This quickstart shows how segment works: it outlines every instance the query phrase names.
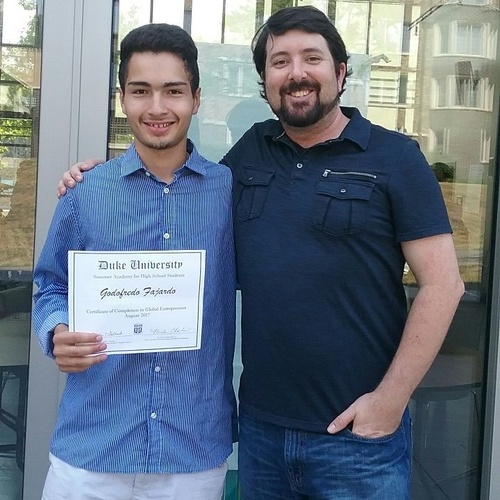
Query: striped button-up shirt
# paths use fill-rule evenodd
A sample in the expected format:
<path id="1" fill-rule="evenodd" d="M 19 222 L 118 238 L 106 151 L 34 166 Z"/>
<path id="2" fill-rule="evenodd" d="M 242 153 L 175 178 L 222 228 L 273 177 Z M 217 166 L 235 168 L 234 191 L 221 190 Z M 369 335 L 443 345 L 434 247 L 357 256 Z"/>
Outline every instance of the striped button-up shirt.
<path id="1" fill-rule="evenodd" d="M 52 453 L 66 463 L 90 471 L 120 473 L 175 473 L 208 470 L 222 464 L 231 452 L 235 415 L 235 400 L 232 385 L 232 368 L 235 322 L 235 270 L 231 207 L 231 173 L 227 167 L 210 162 L 199 155 L 189 142 L 189 158 L 169 185 L 160 181 L 145 168 L 133 146 L 122 156 L 97 167 L 84 175 L 85 179 L 60 200 L 56 208 L 46 241 L 34 273 L 38 290 L 35 296 L 34 325 L 42 349 L 49 356 L 53 356 L 52 331 L 58 323 L 68 324 L 67 275 L 68 250 L 125 251 L 206 250 L 206 261 L 202 340 L 201 349 L 192 351 L 110 355 L 106 361 L 79 373 L 68 374 L 51 446 Z"/>

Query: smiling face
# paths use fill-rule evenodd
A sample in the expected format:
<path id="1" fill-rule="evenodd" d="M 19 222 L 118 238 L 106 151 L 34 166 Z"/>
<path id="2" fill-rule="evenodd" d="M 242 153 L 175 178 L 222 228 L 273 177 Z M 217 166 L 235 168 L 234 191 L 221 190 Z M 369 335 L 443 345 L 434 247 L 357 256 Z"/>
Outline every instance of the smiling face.
<path id="1" fill-rule="evenodd" d="M 187 132 L 192 116 L 197 113 L 200 101 L 200 88 L 193 95 L 190 85 L 190 79 L 183 61 L 178 57 L 167 52 L 157 53 L 144 52 L 146 53 L 134 53 L 130 59 L 124 88 L 120 93 L 121 105 L 135 138 L 136 149 L 141 157 L 151 155 L 154 151 L 175 150 L 184 154 L 186 150 Z"/>
<path id="2" fill-rule="evenodd" d="M 321 35 L 293 29 L 279 36 L 269 37 L 266 47 L 266 57 L 265 72 L 262 76 L 264 83 L 267 100 L 275 113 L 285 126 L 304 128 L 314 125 L 324 121 L 327 126 L 332 121 L 338 109 L 339 95 L 346 70 L 345 63 L 339 64 L 339 75 L 336 74 L 334 62 L 326 41 Z"/>

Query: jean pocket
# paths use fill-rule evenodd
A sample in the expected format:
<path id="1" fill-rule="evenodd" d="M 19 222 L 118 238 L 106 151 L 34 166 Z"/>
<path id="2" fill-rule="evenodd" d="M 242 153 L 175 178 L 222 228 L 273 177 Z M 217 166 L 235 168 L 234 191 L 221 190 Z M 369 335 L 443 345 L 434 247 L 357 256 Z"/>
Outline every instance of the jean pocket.
<path id="1" fill-rule="evenodd" d="M 322 181 L 318 182 L 314 207 L 314 215 L 313 226 L 317 229 L 334 236 L 338 236 L 346 234 L 353 234 L 361 231 L 366 221 L 369 210 L 369 201 L 375 186 L 374 182 L 364 181 L 358 181 L 351 179 L 344 180 Z"/>
<path id="2" fill-rule="evenodd" d="M 400 424 L 395 431 L 389 434 L 377 437 L 368 437 L 359 435 L 354 433 L 349 429 L 345 429 L 346 436 L 354 440 L 367 443 L 382 443 L 391 441 L 397 437 L 402 430 L 402 424 Z"/>
<path id="3" fill-rule="evenodd" d="M 234 199 L 235 213 L 239 220 L 243 221 L 259 217 L 263 210 L 267 197 L 271 181 L 275 173 L 274 171 L 266 171 L 247 167 L 243 167 L 236 177 L 234 189 Z"/>

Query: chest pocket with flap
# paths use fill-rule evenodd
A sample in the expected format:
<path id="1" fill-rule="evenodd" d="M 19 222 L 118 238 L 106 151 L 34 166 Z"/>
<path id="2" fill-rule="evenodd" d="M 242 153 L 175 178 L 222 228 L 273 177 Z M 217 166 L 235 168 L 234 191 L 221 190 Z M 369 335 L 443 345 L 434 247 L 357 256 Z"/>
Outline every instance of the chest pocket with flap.
<path id="1" fill-rule="evenodd" d="M 235 212 L 238 219 L 243 221 L 259 217 L 263 210 L 267 198 L 271 180 L 276 173 L 273 171 L 266 171 L 248 167 L 244 167 L 237 174 L 234 189 L 234 200 Z"/>
<path id="2" fill-rule="evenodd" d="M 359 181 L 352 179 L 336 179 L 334 180 L 318 182 L 314 207 L 314 219 L 313 224 L 315 228 L 325 232 L 334 236 L 339 236 L 345 234 L 353 234 L 361 231 L 366 221 L 369 208 L 369 201 L 374 189 L 375 183 L 371 181 Z"/>

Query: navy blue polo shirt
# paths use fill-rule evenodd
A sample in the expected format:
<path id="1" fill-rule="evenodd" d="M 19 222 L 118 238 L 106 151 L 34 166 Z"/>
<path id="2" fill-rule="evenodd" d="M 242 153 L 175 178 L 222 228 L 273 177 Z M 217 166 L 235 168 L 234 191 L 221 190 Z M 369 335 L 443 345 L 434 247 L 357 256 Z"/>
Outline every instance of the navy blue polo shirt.
<path id="1" fill-rule="evenodd" d="M 234 217 L 238 275 L 242 296 L 242 356 L 244 368 L 240 388 L 240 407 L 257 419 L 293 428 L 325 433 L 331 421 L 361 395 L 375 389 L 386 372 L 400 341 L 406 318 L 406 301 L 401 279 L 405 262 L 400 242 L 452 232 L 440 188 L 433 173 L 414 140 L 370 123 L 353 108 L 341 108 L 350 121 L 339 138 L 304 149 L 289 140 L 278 121 L 270 120 L 254 125 L 221 161 L 233 170 Z"/>

